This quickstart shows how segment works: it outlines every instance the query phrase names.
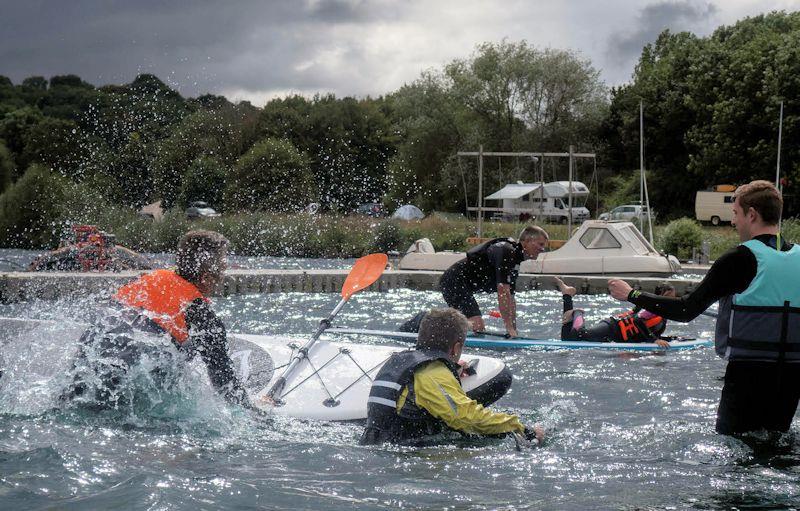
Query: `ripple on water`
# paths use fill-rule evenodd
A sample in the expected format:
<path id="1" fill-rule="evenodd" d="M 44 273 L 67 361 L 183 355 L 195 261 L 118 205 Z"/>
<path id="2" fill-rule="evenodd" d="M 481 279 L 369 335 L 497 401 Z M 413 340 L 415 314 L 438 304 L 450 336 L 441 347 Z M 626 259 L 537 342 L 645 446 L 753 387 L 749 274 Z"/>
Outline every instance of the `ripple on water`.
<path id="1" fill-rule="evenodd" d="M 277 509 L 428 508 L 471 509 L 515 508 L 520 509 L 727 509 L 733 507 L 787 507 L 800 501 L 800 442 L 792 435 L 750 443 L 716 435 L 712 432 L 724 365 L 710 349 L 634 357 L 597 351 L 479 351 L 505 360 L 516 377 L 511 391 L 496 407 L 520 414 L 525 422 L 539 421 L 547 425 L 550 435 L 544 448 L 518 454 L 509 439 L 455 440 L 421 448 L 357 445 L 362 425 L 257 417 L 223 404 L 210 389 L 192 388 L 178 394 L 180 404 L 159 414 L 115 415 L 55 406 L 59 366 L 68 362 L 68 339 L 46 339 L 9 354 L 21 377 L 0 394 L 0 508 L 106 509 L 126 502 L 133 509 L 273 508 Z M 337 294 L 286 293 L 216 298 L 215 306 L 231 330 L 266 334 L 287 333 L 308 336 L 339 299 Z M 444 304 L 437 292 L 395 291 L 357 294 L 336 320 L 338 324 L 362 328 L 383 328 L 396 325 L 423 309 Z M 530 336 L 557 337 L 561 310 L 560 296 L 555 292 L 537 291 L 518 294 L 521 330 Z M 53 319 L 93 319 L 93 296 L 70 301 L 0 305 L 0 314 Z M 618 303 L 607 297 L 577 297 L 576 302 L 593 322 L 621 309 Z M 700 318 L 689 325 L 670 323 L 671 334 L 706 337 L 714 330 L 711 318 Z M 484 310 L 496 308 L 495 299 L 486 295 L 478 300 Z M 46 379 L 31 376 L 44 368 L 51 371 Z M 501 329 L 501 322 L 491 319 L 490 328 Z"/>

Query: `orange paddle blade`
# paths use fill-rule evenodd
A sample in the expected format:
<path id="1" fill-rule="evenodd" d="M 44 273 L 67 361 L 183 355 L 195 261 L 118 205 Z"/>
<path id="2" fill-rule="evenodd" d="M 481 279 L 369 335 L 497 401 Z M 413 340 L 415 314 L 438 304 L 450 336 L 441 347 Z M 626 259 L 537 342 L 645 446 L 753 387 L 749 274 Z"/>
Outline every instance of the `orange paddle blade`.
<path id="1" fill-rule="evenodd" d="M 387 255 L 382 253 L 375 253 L 359 258 L 355 263 L 350 272 L 343 285 L 341 293 L 344 300 L 348 300 L 353 294 L 367 287 L 376 281 L 385 270 L 388 260 Z"/>

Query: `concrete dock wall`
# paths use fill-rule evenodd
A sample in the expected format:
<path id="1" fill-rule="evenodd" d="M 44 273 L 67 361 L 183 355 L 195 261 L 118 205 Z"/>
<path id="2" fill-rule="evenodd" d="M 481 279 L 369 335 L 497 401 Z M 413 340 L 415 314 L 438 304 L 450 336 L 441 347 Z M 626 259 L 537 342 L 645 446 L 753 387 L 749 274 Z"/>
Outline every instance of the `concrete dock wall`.
<path id="1" fill-rule="evenodd" d="M 27 272 L 0 273 L 0 303 L 13 303 L 34 300 L 50 300 L 88 295 L 109 295 L 123 284 L 135 278 L 142 272 L 105 273 Z M 225 295 L 291 292 L 328 293 L 339 293 L 348 273 L 347 269 L 337 270 L 228 270 L 221 294 Z M 377 282 L 370 287 L 369 291 L 384 291 L 401 288 L 420 290 L 436 290 L 441 273 L 437 271 L 413 271 L 387 270 Z M 581 294 L 607 294 L 607 282 L 610 276 L 561 276 L 567 284 L 576 287 Z M 668 282 L 674 286 L 679 295 L 694 289 L 699 281 L 656 278 L 624 278 L 635 288 L 651 292 L 659 284 Z M 521 274 L 517 282 L 518 291 L 545 289 L 552 290 L 556 287 L 552 276 Z"/>

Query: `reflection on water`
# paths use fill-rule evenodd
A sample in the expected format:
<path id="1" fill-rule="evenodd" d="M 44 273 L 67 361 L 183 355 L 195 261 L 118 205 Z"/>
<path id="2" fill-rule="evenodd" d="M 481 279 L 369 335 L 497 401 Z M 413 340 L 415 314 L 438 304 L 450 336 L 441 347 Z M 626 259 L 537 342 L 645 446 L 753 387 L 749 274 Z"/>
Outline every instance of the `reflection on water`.
<path id="1" fill-rule="evenodd" d="M 357 446 L 361 425 L 259 417 L 221 403 L 212 390 L 196 387 L 181 394 L 193 406 L 173 407 L 166 416 L 142 413 L 134 419 L 92 413 L 77 407 L 59 407 L 46 399 L 55 392 L 54 373 L 37 378 L 33 367 L 13 385 L 0 388 L 0 508 L 106 509 L 116 507 L 166 509 L 264 508 L 273 509 L 431 508 L 468 509 L 770 509 L 795 507 L 800 499 L 800 443 L 795 435 L 737 440 L 712 432 L 724 365 L 708 348 L 693 351 L 634 357 L 599 351 L 480 350 L 482 354 L 502 357 L 516 375 L 511 391 L 496 406 L 520 414 L 525 422 L 542 421 L 548 426 L 550 435 L 543 449 L 518 453 L 509 439 L 460 440 L 422 448 Z M 339 299 L 337 294 L 286 293 L 218 298 L 214 303 L 231 330 L 262 334 L 291 333 L 305 339 Z M 357 294 L 335 321 L 340 327 L 383 328 L 395 326 L 419 310 L 443 304 L 436 292 L 397 291 Z M 518 295 L 521 331 L 530 336 L 555 337 L 559 332 L 560 297 L 556 292 L 538 291 Z M 54 369 L 68 360 L 70 339 L 54 334 L 28 346 L 5 347 L 4 357 L 20 368 L 25 360 Z M 0 314 L 53 319 L 92 319 L 92 297 L 67 302 L 0 305 Z M 576 302 L 593 322 L 621 309 L 608 297 L 578 297 Z M 701 318 L 689 325 L 669 323 L 669 334 L 708 338 L 713 330 L 712 319 Z M 488 295 L 479 301 L 485 311 L 497 306 Z M 492 328 L 501 329 L 501 321 L 490 319 Z M 23 392 L 35 388 L 35 398 Z"/>

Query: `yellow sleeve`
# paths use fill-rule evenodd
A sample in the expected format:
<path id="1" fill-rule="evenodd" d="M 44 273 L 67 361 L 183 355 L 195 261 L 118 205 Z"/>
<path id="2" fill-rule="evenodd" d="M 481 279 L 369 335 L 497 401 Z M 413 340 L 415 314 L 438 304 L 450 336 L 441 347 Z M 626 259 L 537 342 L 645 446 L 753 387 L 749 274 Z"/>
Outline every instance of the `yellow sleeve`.
<path id="1" fill-rule="evenodd" d="M 442 361 L 435 361 L 425 366 L 416 372 L 414 378 L 414 386 L 417 405 L 426 410 L 435 417 L 444 421 L 450 428 L 470 434 L 499 434 L 515 431 L 524 432 L 524 427 L 517 416 L 493 411 L 486 408 L 466 395 L 460 384 Z"/>

